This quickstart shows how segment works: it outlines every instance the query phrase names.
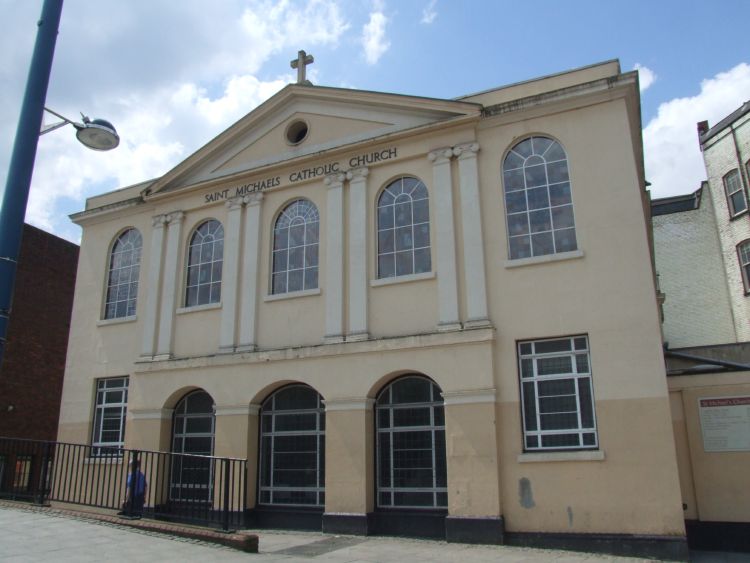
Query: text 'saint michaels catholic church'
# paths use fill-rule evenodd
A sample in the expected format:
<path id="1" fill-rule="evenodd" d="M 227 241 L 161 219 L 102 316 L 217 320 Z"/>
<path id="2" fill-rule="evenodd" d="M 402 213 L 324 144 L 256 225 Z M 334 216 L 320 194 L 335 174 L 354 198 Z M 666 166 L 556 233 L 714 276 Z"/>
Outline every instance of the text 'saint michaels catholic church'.
<path id="1" fill-rule="evenodd" d="M 392 533 L 409 529 L 454 541 L 545 543 L 545 538 L 615 538 L 638 552 L 681 558 L 685 552 L 685 526 L 664 362 L 643 164 L 638 76 L 612 61 L 450 100 L 316 86 L 300 77 L 160 178 L 88 199 L 85 210 L 72 216 L 83 231 L 59 430 L 59 441 L 248 459 L 247 507 L 258 525 L 302 522 L 308 527 L 343 533 Z"/>

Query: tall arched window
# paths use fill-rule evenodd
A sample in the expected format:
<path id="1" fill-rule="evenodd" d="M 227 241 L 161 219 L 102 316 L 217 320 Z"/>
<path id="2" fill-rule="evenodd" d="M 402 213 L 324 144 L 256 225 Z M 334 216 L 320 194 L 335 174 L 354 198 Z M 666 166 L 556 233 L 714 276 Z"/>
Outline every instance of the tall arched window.
<path id="1" fill-rule="evenodd" d="M 190 454 L 196 456 L 213 456 L 214 438 L 214 401 L 206 391 L 198 390 L 187 394 L 177 405 L 174 412 L 172 440 L 172 452 L 179 454 Z M 170 488 L 170 499 L 176 501 L 211 501 L 213 494 L 213 468 L 210 459 L 201 457 L 175 456 L 172 462 L 172 472 Z"/>
<path id="2" fill-rule="evenodd" d="M 136 310 L 142 239 L 140 232 L 132 227 L 119 235 L 112 247 L 109 263 L 107 289 L 105 308 L 105 319 L 121 318 L 136 315 Z"/>
<path id="3" fill-rule="evenodd" d="M 261 413 L 261 439 L 259 480 L 260 484 L 260 504 L 283 505 L 325 506 L 325 415 L 321 396 L 313 389 L 305 385 L 290 385 L 274 393 L 263 403 Z"/>
<path id="4" fill-rule="evenodd" d="M 380 195 L 377 206 L 378 256 L 378 279 L 427 272 L 431 271 L 429 208 L 427 188 L 422 181 L 412 177 L 404 177 L 396 180 L 387 186 Z"/>
<path id="5" fill-rule="evenodd" d="M 575 250 L 577 246 L 567 159 L 564 149 L 556 140 L 534 136 L 517 143 L 508 153 L 503 164 L 506 211 L 510 259 L 545 255 Z"/>
<path id="6" fill-rule="evenodd" d="M 318 288 L 319 213 L 315 205 L 308 200 L 298 199 L 286 206 L 276 220 L 273 236 L 273 253 L 272 294 L 278 294 Z"/>
<path id="7" fill-rule="evenodd" d="M 444 408 L 439 387 L 427 378 L 415 375 L 398 379 L 384 389 L 378 396 L 376 405 L 377 451 L 377 503 L 379 507 L 389 508 L 398 507 L 447 508 L 447 489 Z"/>
<path id="8" fill-rule="evenodd" d="M 185 306 L 189 307 L 220 302 L 223 260 L 224 231 L 220 222 L 212 219 L 204 222 L 195 230 L 190 240 L 188 260 Z"/>

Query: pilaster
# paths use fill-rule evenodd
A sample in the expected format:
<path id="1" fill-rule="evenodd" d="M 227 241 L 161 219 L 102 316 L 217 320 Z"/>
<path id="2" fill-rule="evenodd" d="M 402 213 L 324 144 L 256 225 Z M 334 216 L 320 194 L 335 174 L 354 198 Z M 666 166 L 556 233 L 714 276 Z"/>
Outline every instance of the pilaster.
<path id="1" fill-rule="evenodd" d="M 159 295 L 164 235 L 164 229 L 167 219 L 167 215 L 156 215 L 152 220 L 151 246 L 149 257 L 149 265 L 146 289 L 146 302 L 141 356 L 145 358 L 153 357 L 155 353 L 158 316 Z"/>
<path id="2" fill-rule="evenodd" d="M 237 305 L 237 297 L 239 282 L 239 262 L 242 209 L 244 205 L 242 197 L 238 197 L 228 200 L 225 205 L 228 209 L 224 243 L 223 272 L 221 296 L 222 296 L 222 303 L 219 345 L 219 352 L 230 353 L 234 351 L 236 331 Z"/>
<path id="3" fill-rule="evenodd" d="M 454 224 L 451 167 L 450 160 L 453 155 L 452 147 L 431 151 L 428 156 L 433 165 L 433 181 L 435 217 L 438 295 L 439 317 L 438 330 L 443 331 L 460 330 L 461 326 L 459 318 Z"/>
<path id="4" fill-rule="evenodd" d="M 369 172 L 368 168 L 364 167 L 351 170 L 345 175 L 349 181 L 349 227 L 348 236 L 349 240 L 348 265 L 348 324 L 347 341 L 368 340 L 368 301 L 367 258 L 367 177 Z"/>
<path id="5" fill-rule="evenodd" d="M 242 272 L 242 290 L 240 321 L 240 331 L 237 351 L 254 351 L 256 344 L 256 325 L 258 290 L 258 277 L 259 249 L 261 230 L 260 219 L 261 205 L 263 198 L 262 192 L 244 196 L 243 200 L 246 205 L 245 218 L 243 267 Z"/>
<path id="6" fill-rule="evenodd" d="M 180 241 L 182 224 L 185 216 L 182 210 L 168 214 L 167 219 L 168 224 L 166 248 L 164 260 L 164 271 L 159 323 L 158 339 L 155 357 L 159 359 L 167 359 L 171 357 L 175 309 L 177 305 L 177 288 Z"/>
<path id="7" fill-rule="evenodd" d="M 487 306 L 486 281 L 484 258 L 484 248 L 482 231 L 481 208 L 478 173 L 477 154 L 479 147 L 478 143 L 472 142 L 454 146 L 453 153 L 458 159 L 462 222 L 464 271 L 464 285 L 466 293 L 467 320 L 466 326 L 471 328 L 489 325 Z"/>
<path id="8" fill-rule="evenodd" d="M 325 480 L 326 492 L 324 527 L 329 531 L 336 531 L 335 515 L 358 515 L 362 518 L 374 508 L 374 453 L 373 400 L 368 398 L 345 398 L 324 401 L 326 412 L 326 460 L 336 460 L 336 463 L 327 463 Z"/>
<path id="9" fill-rule="evenodd" d="M 325 304 L 326 310 L 325 343 L 343 342 L 343 195 L 343 183 L 346 178 L 344 173 L 328 175 L 325 179 L 325 184 L 328 188 L 327 201 L 326 265 L 326 285 Z"/>

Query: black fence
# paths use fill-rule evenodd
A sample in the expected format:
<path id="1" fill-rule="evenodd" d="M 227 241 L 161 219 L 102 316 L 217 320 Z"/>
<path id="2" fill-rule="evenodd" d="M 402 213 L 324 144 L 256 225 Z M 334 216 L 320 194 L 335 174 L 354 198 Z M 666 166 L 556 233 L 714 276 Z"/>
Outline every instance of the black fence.
<path id="1" fill-rule="evenodd" d="M 115 510 L 124 517 L 137 518 L 143 516 L 221 528 L 226 531 L 243 527 L 246 504 L 247 460 L 116 448 L 95 448 L 87 445 L 6 438 L 0 438 L 0 498 L 31 501 L 40 504 L 55 501 Z"/>

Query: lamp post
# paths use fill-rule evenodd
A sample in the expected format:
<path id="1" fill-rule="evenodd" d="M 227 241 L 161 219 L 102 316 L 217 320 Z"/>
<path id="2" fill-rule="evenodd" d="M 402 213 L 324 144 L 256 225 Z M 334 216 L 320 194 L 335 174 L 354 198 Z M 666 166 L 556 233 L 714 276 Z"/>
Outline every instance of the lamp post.
<path id="1" fill-rule="evenodd" d="M 111 124 L 103 120 L 93 120 L 83 117 L 83 123 L 77 123 L 47 109 L 64 121 L 41 130 L 44 107 L 62 8 L 63 0 L 44 0 L 18 125 L 0 212 L 0 368 L 4 356 L 18 257 L 39 135 L 71 123 L 77 130 L 76 135 L 83 144 L 96 150 L 108 150 L 117 146 L 120 140 Z"/>

